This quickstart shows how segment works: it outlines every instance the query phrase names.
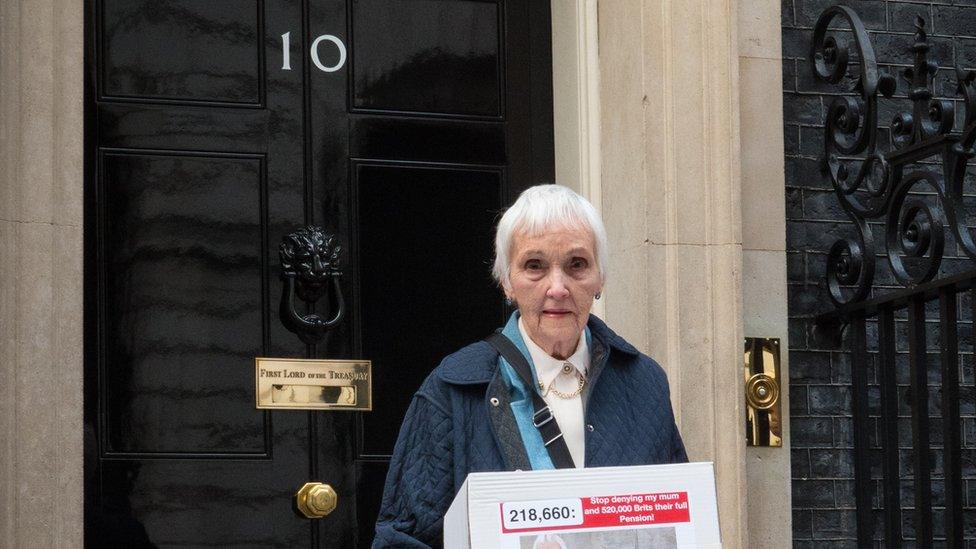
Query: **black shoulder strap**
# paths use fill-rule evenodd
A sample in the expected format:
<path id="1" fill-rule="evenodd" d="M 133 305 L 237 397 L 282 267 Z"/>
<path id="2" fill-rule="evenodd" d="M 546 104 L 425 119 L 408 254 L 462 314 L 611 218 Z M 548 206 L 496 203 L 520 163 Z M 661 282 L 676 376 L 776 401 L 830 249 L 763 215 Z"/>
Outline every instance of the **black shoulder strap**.
<path id="1" fill-rule="evenodd" d="M 574 468 L 575 464 L 567 446 L 557 422 L 544 400 L 535 389 L 530 365 L 522 354 L 517 348 L 506 336 L 496 332 L 487 337 L 485 341 L 498 351 L 515 370 L 529 391 L 532 396 L 534 410 L 533 423 L 539 431 L 553 463 L 557 469 L 568 468 Z"/>

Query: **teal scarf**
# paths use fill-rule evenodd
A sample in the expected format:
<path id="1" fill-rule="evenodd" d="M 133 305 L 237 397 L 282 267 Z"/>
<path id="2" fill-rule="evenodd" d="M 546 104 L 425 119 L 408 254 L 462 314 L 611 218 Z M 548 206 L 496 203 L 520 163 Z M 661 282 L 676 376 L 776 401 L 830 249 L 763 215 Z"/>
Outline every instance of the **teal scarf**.
<path id="1" fill-rule="evenodd" d="M 538 391 L 538 381 L 533 361 L 519 330 L 518 323 L 519 313 L 514 311 L 501 333 L 512 341 L 529 363 L 532 375 L 532 388 L 527 388 L 512 366 L 500 354 L 498 360 L 501 374 L 509 389 L 511 407 L 519 429 L 523 443 L 533 470 L 555 469 L 541 435 L 533 423 L 534 409 L 530 390 Z M 592 349 L 590 329 L 587 325 L 584 333 L 588 344 Z"/>

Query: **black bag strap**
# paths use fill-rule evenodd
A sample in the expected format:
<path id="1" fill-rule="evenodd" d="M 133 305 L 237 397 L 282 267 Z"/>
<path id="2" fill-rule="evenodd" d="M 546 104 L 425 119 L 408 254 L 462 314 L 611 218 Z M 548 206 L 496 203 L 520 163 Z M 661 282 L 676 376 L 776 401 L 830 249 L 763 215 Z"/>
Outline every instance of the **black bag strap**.
<path id="1" fill-rule="evenodd" d="M 514 369 L 531 394 L 534 408 L 533 423 L 540 433 L 553 464 L 557 469 L 570 468 L 575 468 L 575 464 L 567 446 L 557 422 L 550 409 L 539 393 L 535 389 L 530 365 L 518 348 L 505 336 L 497 332 L 487 337 L 485 341 L 501 354 Z"/>

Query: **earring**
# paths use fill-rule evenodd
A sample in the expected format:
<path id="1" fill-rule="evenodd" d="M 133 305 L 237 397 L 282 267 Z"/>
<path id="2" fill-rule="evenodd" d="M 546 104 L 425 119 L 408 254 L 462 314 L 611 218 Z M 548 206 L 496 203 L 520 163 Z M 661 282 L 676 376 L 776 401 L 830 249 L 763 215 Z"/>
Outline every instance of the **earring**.
<path id="1" fill-rule="evenodd" d="M 507 297 L 505 299 L 505 304 L 508 306 L 512 306 L 514 302 L 513 301 L 511 298 Z"/>
<path id="2" fill-rule="evenodd" d="M 601 298 L 601 292 L 597 292 L 594 297 L 597 301 L 598 300 Z"/>

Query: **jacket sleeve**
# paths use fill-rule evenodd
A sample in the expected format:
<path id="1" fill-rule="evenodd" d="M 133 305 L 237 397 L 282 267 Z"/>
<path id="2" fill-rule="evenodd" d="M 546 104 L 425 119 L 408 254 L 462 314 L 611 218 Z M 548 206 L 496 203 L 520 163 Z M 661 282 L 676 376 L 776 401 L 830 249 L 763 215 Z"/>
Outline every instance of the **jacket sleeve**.
<path id="1" fill-rule="evenodd" d="M 442 545 L 443 518 L 453 497 L 452 420 L 446 410 L 419 392 L 411 403 L 398 436 L 385 485 L 381 508 L 376 526 L 376 534 L 372 548 L 417 548 L 438 547 Z"/>

